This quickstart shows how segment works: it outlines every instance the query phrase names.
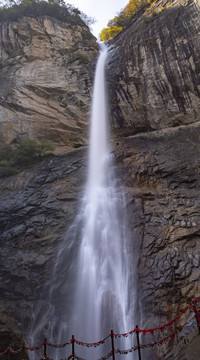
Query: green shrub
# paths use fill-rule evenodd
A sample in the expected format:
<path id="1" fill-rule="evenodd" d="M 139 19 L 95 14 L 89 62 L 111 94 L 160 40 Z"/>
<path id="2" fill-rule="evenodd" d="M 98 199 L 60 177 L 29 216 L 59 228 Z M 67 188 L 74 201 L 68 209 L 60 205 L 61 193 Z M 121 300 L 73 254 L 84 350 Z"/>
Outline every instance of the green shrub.
<path id="1" fill-rule="evenodd" d="M 26 139 L 14 148 L 10 145 L 5 145 L 0 148 L 0 177 L 12 175 L 17 173 L 30 166 L 39 162 L 47 157 L 47 156 L 52 155 L 53 147 L 50 143 L 45 140 L 42 140 L 39 142 L 34 141 L 36 140 Z"/>
<path id="2" fill-rule="evenodd" d="M 71 54 L 70 57 L 69 62 L 71 63 L 78 60 L 80 65 L 82 63 L 87 64 L 89 62 L 88 57 L 78 52 L 75 52 Z"/>
<path id="3" fill-rule="evenodd" d="M 41 0 L 18 0 L 17 2 L 8 0 L 5 6 L 0 6 L 0 21 L 11 20 L 16 20 L 24 16 L 32 16 L 37 17 L 41 15 L 47 15 L 58 19 L 59 20 L 68 22 L 74 25 L 82 25 L 86 24 L 89 25 L 93 22 L 93 19 L 89 18 L 82 12 L 78 9 L 69 4 L 65 4 L 65 2 L 61 0 L 47 0 L 49 1 Z"/>
<path id="4" fill-rule="evenodd" d="M 4 164 L 0 162 L 0 178 L 3 177 L 9 176 L 17 174 L 20 170 L 13 167 L 12 165 L 8 164 L 6 166 L 5 162 Z"/>
<path id="5" fill-rule="evenodd" d="M 13 148 L 9 145 L 5 145 L 1 147 L 0 150 L 0 162 L 3 161 L 10 161 L 12 158 L 14 154 Z"/>

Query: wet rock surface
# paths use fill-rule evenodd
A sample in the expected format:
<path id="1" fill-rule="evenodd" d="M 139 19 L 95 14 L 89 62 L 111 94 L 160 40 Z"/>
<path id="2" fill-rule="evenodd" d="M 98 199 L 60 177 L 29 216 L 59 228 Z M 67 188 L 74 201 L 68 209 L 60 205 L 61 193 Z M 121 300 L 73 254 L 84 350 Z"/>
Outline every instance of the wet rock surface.
<path id="1" fill-rule="evenodd" d="M 121 180 L 128 190 L 130 202 L 129 215 L 131 220 L 130 225 L 133 230 L 133 244 L 140 243 L 140 252 L 138 268 L 138 293 L 141 313 L 140 322 L 144 329 L 160 326 L 168 322 L 177 316 L 192 299 L 198 297 L 200 292 L 199 282 L 200 274 L 200 249 L 199 245 L 200 227 L 200 203 L 199 198 L 200 164 L 200 148 L 198 143 L 200 134 L 200 123 L 189 125 L 126 137 L 115 140 L 115 154 Z M 164 355 L 166 359 L 180 359 L 180 350 L 179 346 L 168 356 L 168 350 L 161 347 L 154 354 L 148 356 L 158 359 Z M 193 334 L 189 342 L 198 331 L 193 311 L 192 314 L 187 313 L 183 320 L 183 325 L 193 314 L 193 322 L 190 330 Z M 184 341 L 180 328 L 175 342 Z"/>
<path id="2" fill-rule="evenodd" d="M 1 282 L 0 286 L 1 298 L 3 305 L 9 310 L 9 315 L 16 319 L 25 336 L 31 324 L 32 311 L 35 302 L 48 298 L 52 272 L 59 246 L 69 227 L 73 222 L 77 214 L 78 208 L 80 204 L 85 178 L 87 155 L 86 149 L 81 149 L 73 152 L 65 156 L 60 156 L 54 157 L 16 176 L 0 180 L 0 194 L 1 210 L 0 208 L 1 256 L 0 264 L 1 270 Z M 44 290 L 47 289 L 46 296 Z"/>
<path id="3" fill-rule="evenodd" d="M 13 350 L 17 350 L 21 349 L 21 351 L 24 344 L 21 332 L 17 326 L 16 321 L 8 316 L 8 315 L 4 308 L 0 304 L 0 330 L 1 348 L 1 352 L 4 352 L 9 347 Z M 9 355 L 7 351 L 6 354 L 0 356 L 2 360 L 7 360 L 9 356 L 16 359 L 17 360 L 22 358 L 22 355 L 24 359 L 29 359 L 25 350 L 24 350 L 17 354 L 13 355 L 11 354 Z"/>
<path id="4" fill-rule="evenodd" d="M 115 158 L 117 174 L 120 183 L 125 187 L 128 200 L 127 205 L 127 214 L 132 233 L 133 251 L 139 251 L 138 276 L 138 293 L 140 312 L 139 325 L 144 328 L 150 328 L 160 326 L 175 318 L 191 300 L 199 295 L 199 274 L 200 254 L 199 243 L 200 229 L 199 225 L 200 203 L 199 199 L 200 157 L 199 139 L 200 135 L 200 124 L 196 124 L 126 137 L 114 137 L 111 145 Z M 87 166 L 87 149 L 79 149 L 69 154 L 52 158 L 16 176 L 0 180 L 1 193 L 0 197 L 1 205 L 0 213 L 1 223 L 1 299 L 10 316 L 16 320 L 25 337 L 30 329 L 32 318 L 32 309 L 37 303 L 43 308 L 50 306 L 48 302 L 49 290 L 51 286 L 51 276 L 59 247 L 78 212 L 86 178 Z M 149 350 L 146 359 L 161 359 L 164 355 L 166 359 L 180 359 L 180 355 L 191 347 L 191 342 L 199 334 L 193 312 L 187 312 L 179 325 L 175 341 L 164 347 L 160 346 L 152 354 Z M 66 296 L 70 296 L 71 279 Z M 180 327 L 190 320 L 183 330 Z"/>

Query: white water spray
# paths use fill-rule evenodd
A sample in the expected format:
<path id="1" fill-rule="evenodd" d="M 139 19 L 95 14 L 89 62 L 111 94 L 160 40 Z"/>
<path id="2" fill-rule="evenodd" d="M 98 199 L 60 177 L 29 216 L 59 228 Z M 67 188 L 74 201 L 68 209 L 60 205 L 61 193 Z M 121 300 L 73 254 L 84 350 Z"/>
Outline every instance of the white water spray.
<path id="1" fill-rule="evenodd" d="M 91 122 L 90 151 L 89 156 L 89 170 L 88 179 L 82 211 L 83 222 L 82 235 L 82 241 L 79 254 L 77 288 L 74 312 L 74 331 L 78 337 L 84 341 L 95 341 L 104 338 L 113 328 L 115 333 L 127 331 L 133 327 L 133 317 L 135 302 L 135 295 L 133 289 L 131 289 L 131 278 L 130 274 L 133 269 L 133 263 L 129 240 L 130 239 L 126 224 L 126 218 L 124 210 L 124 199 L 120 189 L 115 186 L 114 170 L 112 162 L 112 156 L 108 145 L 107 136 L 108 132 L 107 125 L 107 107 L 105 83 L 105 65 L 107 53 L 107 49 L 104 44 L 101 44 L 101 50 L 97 65 L 94 85 Z"/>

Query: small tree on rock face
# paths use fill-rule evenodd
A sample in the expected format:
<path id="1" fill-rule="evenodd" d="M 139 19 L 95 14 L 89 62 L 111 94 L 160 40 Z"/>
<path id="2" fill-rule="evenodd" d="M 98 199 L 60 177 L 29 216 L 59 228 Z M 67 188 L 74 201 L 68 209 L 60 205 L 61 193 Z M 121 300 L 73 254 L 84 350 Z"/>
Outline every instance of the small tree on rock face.
<path id="1" fill-rule="evenodd" d="M 19 166 L 26 166 L 30 164 L 30 163 L 34 163 L 41 158 L 41 149 L 38 143 L 33 140 L 29 139 L 27 139 L 22 142 L 22 143 L 18 145 L 15 151 L 14 160 L 15 164 Z"/>
<path id="2" fill-rule="evenodd" d="M 123 28 L 124 27 L 120 27 L 114 26 L 109 28 L 105 28 L 101 31 L 100 35 L 101 41 L 106 41 L 111 39 L 117 35 Z"/>
<path id="3" fill-rule="evenodd" d="M 103 42 L 104 41 L 108 40 L 114 37 L 125 27 L 130 23 L 132 17 L 139 9 L 145 5 L 147 5 L 149 0 L 129 0 L 129 2 L 121 12 L 111 20 L 108 22 L 107 26 L 108 27 L 103 29 L 100 33 L 100 38 Z"/>
<path id="4" fill-rule="evenodd" d="M 25 166 L 36 163 L 49 154 L 49 152 L 53 150 L 53 146 L 45 140 L 41 140 L 40 142 L 36 142 L 35 140 L 30 139 L 26 139 L 21 143 L 19 144 L 15 150 L 14 161 L 16 165 L 21 166 Z"/>
<path id="5" fill-rule="evenodd" d="M 81 12 L 80 11 L 80 16 L 81 18 L 86 24 L 87 25 L 89 26 L 95 24 L 96 20 L 93 18 L 86 15 L 85 13 Z"/>
<path id="6" fill-rule="evenodd" d="M 48 156 L 51 155 L 54 148 L 50 143 L 45 140 L 41 140 L 37 142 L 31 139 L 26 139 L 14 148 L 10 145 L 5 145 L 0 148 L 0 177 L 8 176 L 15 174 L 29 166 L 39 162 L 44 159 Z"/>

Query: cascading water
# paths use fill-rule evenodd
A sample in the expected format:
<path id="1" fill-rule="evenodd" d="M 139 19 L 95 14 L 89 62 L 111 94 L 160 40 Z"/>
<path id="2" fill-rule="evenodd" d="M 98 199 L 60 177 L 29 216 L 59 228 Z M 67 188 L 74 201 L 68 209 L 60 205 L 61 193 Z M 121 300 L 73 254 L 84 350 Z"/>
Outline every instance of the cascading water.
<path id="1" fill-rule="evenodd" d="M 108 335 L 112 328 L 116 332 L 130 330 L 133 325 L 133 316 L 135 304 L 135 294 L 133 289 L 131 289 L 130 275 L 133 270 L 133 261 L 130 249 L 130 244 L 123 204 L 123 195 L 120 188 L 116 188 L 116 181 L 114 177 L 114 169 L 112 157 L 108 144 L 107 137 L 107 107 L 105 83 L 105 65 L 107 53 L 107 49 L 104 44 L 100 44 L 100 54 L 97 65 L 94 84 L 91 123 L 90 147 L 89 160 L 89 174 L 82 211 L 83 222 L 82 235 L 82 241 L 79 254 L 78 267 L 77 290 L 74 311 L 75 316 L 74 321 L 74 332 L 84 341 L 92 341 L 100 339 Z"/>
<path id="2" fill-rule="evenodd" d="M 38 334 L 45 328 L 44 335 L 53 342 L 62 343 L 74 333 L 76 339 L 86 342 L 92 342 L 100 340 L 107 336 L 112 328 L 115 333 L 123 333 L 134 328 L 134 316 L 136 297 L 135 257 L 133 253 L 133 246 L 127 225 L 126 204 L 124 192 L 121 187 L 117 186 L 117 181 L 114 175 L 114 169 L 113 158 L 108 144 L 107 113 L 107 107 L 105 83 L 105 68 L 107 53 L 107 49 L 104 44 L 100 44 L 100 54 L 96 69 L 93 96 L 91 121 L 90 145 L 88 178 L 85 192 L 80 211 L 69 231 L 61 247 L 56 260 L 49 298 L 49 303 L 53 304 L 48 315 L 39 307 L 35 315 L 32 328 L 33 333 Z M 87 359 L 97 359 L 101 352 L 95 353 L 90 348 L 87 354 L 78 349 L 77 353 Z M 80 238 L 80 246 L 78 252 L 78 259 L 76 258 L 77 250 L 77 238 Z M 123 342 L 122 347 L 125 350 L 130 343 Z M 73 278 L 73 287 L 69 284 Z M 105 356 L 105 348 L 101 351 Z M 110 350 L 110 343 L 107 349 Z M 38 324 L 39 315 L 40 319 Z"/>

